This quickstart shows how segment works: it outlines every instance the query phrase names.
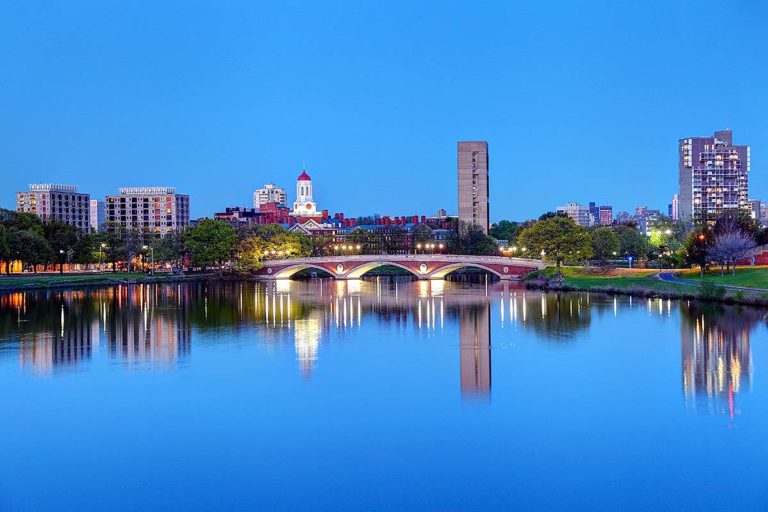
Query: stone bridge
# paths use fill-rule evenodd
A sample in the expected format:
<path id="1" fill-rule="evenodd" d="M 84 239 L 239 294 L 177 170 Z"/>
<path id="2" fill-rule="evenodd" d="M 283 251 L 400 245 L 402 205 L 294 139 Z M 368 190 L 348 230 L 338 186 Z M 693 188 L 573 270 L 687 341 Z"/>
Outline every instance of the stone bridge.
<path id="1" fill-rule="evenodd" d="M 421 280 L 434 279 L 442 279 L 451 272 L 466 268 L 477 268 L 493 274 L 504 280 L 516 279 L 525 274 L 547 266 L 540 260 L 494 256 L 430 255 L 358 255 L 298 258 L 265 260 L 262 268 L 256 272 L 257 277 L 270 280 L 290 278 L 293 274 L 306 269 L 314 269 L 326 272 L 336 279 L 359 279 L 367 272 L 381 266 L 394 266 L 409 272 Z"/>

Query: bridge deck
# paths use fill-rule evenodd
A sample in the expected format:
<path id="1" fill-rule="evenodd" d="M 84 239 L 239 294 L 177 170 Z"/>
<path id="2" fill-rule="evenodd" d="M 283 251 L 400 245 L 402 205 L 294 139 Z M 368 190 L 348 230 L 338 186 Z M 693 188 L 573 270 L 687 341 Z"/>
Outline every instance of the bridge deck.
<path id="1" fill-rule="evenodd" d="M 257 276 L 264 279 L 274 279 L 287 278 L 299 271 L 309 268 L 313 268 L 327 272 L 337 279 L 356 279 L 372 269 L 386 265 L 399 267 L 413 274 L 420 279 L 441 279 L 451 272 L 463 268 L 472 267 L 486 270 L 504 279 L 515 279 L 526 273 L 546 267 L 541 260 L 492 256 L 438 255 L 434 254 L 422 255 L 358 255 L 278 259 L 263 261 L 263 268 L 257 272 Z"/>

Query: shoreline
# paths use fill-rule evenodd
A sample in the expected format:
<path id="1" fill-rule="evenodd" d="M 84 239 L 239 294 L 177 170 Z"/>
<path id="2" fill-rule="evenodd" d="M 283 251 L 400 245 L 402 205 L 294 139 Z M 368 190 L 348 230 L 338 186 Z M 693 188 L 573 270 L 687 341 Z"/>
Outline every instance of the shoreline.
<path id="1" fill-rule="evenodd" d="M 642 298 L 652 298 L 682 300 L 693 300 L 711 303 L 719 303 L 727 305 L 743 305 L 757 307 L 768 307 L 768 290 L 761 291 L 757 290 L 734 290 L 709 282 L 709 286 L 702 284 L 672 283 L 659 280 L 668 284 L 674 284 L 676 288 L 657 289 L 649 285 L 635 283 L 627 286 L 617 286 L 609 284 L 580 285 L 560 282 L 534 274 L 523 281 L 526 288 L 543 291 L 561 292 L 579 292 L 602 293 L 608 295 L 618 295 Z"/>
<path id="2" fill-rule="evenodd" d="M 0 276 L 0 293 L 55 289 L 80 289 L 135 284 L 151 284 L 174 283 L 197 282 L 227 280 L 226 276 L 222 278 L 215 274 L 169 275 L 149 276 L 120 273 L 113 274 L 79 274 L 70 276 L 58 274 L 54 275 L 50 274 Z"/>

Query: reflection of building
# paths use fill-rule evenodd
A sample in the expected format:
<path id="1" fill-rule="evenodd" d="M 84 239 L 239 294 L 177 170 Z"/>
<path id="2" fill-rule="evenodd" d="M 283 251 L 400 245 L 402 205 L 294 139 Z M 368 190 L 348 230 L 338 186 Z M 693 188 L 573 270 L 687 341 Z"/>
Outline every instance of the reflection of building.
<path id="1" fill-rule="evenodd" d="M 491 338 L 490 315 L 490 304 L 487 302 L 481 305 L 460 306 L 459 311 L 460 357 L 461 390 L 463 394 L 489 395 L 491 388 L 491 354 L 490 350 Z"/>
<path id="2" fill-rule="evenodd" d="M 304 375 L 309 375 L 312 371 L 317 360 L 319 343 L 322 332 L 320 319 L 311 317 L 304 319 L 298 319 L 294 321 L 294 341 L 296 353 L 300 368 Z"/>
<path id="3" fill-rule="evenodd" d="M 734 395 L 749 388 L 751 371 L 750 330 L 759 320 L 759 314 L 746 309 L 737 315 L 735 311 L 729 311 L 725 314 L 714 308 L 704 308 L 682 303 L 681 308 L 682 381 L 683 391 L 689 404 L 696 408 L 697 403 L 705 402 L 710 411 L 725 412 L 725 400 L 733 416 L 733 407 Z"/>
<path id="4" fill-rule="evenodd" d="M 76 365 L 84 361 L 90 361 L 94 346 L 98 346 L 98 319 L 90 310 L 79 305 L 72 307 L 61 305 L 60 315 L 51 315 L 49 324 L 41 331 L 21 336 L 19 356 L 21 367 L 30 367 L 36 374 L 48 374 L 57 368 Z"/>
<path id="5" fill-rule="evenodd" d="M 191 336 L 187 309 L 178 304 L 180 297 L 167 298 L 168 304 L 159 304 L 155 293 L 156 288 L 152 286 L 141 286 L 134 288 L 126 287 L 114 298 L 107 311 L 106 335 L 110 356 L 131 363 L 158 362 L 166 363 L 173 362 L 189 353 L 191 345 Z M 124 307 L 123 302 L 127 303 L 131 307 Z"/>

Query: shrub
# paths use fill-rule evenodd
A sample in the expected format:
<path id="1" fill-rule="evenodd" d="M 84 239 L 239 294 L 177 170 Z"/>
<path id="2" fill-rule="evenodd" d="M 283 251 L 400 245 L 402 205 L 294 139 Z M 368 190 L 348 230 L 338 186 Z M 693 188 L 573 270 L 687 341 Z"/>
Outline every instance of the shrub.
<path id="1" fill-rule="evenodd" d="M 699 292 L 699 298 L 706 300 L 722 300 L 726 293 L 726 289 L 711 282 L 705 281 L 700 285 Z"/>

